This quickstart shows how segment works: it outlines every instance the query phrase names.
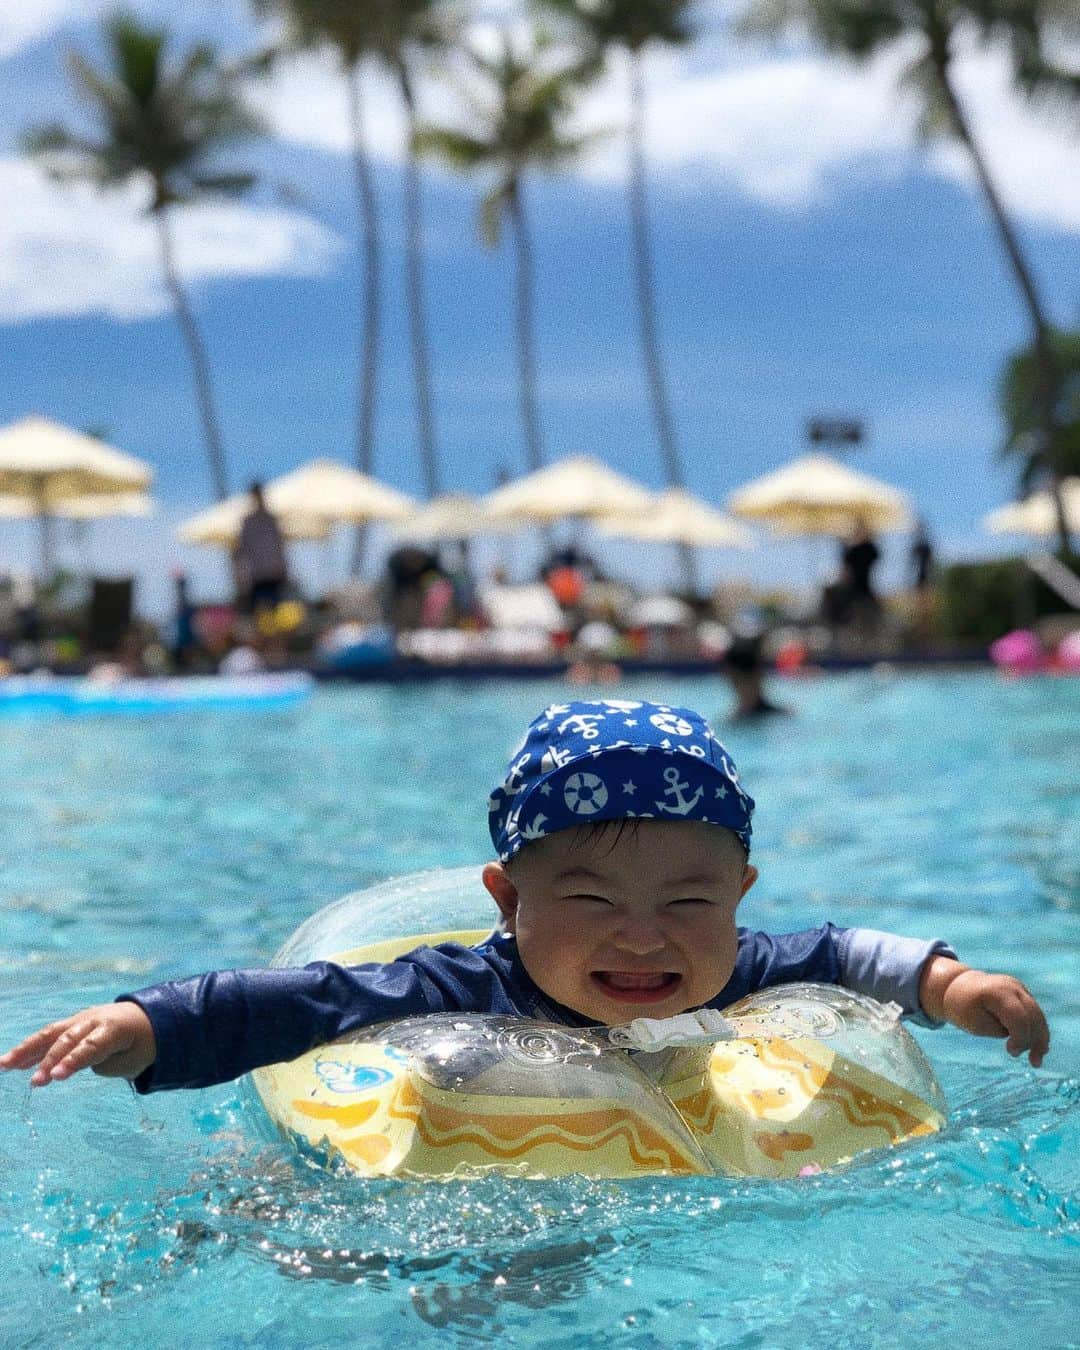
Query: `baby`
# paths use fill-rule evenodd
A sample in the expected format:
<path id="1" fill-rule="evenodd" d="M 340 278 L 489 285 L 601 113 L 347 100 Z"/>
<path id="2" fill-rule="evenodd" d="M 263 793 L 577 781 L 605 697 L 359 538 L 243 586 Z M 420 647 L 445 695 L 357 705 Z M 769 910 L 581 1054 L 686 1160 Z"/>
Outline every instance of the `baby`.
<path id="1" fill-rule="evenodd" d="M 1047 1023 L 1038 1003 L 1017 979 L 967 968 L 944 942 L 902 938 L 868 929 L 825 927 L 776 937 L 735 926 L 736 909 L 759 875 L 749 858 L 753 802 L 742 786 L 731 759 L 703 718 L 689 709 L 625 700 L 552 704 L 533 722 L 489 802 L 490 832 L 499 860 L 485 865 L 482 878 L 502 917 L 498 930 L 472 948 L 451 942 L 418 949 L 387 964 L 346 967 L 320 960 L 301 968 L 219 972 L 149 987 L 48 1025 L 0 1057 L 0 1069 L 34 1069 L 31 1084 L 40 1087 L 89 1067 L 99 1074 L 130 1078 L 139 1092 L 216 1084 L 270 1063 L 287 1060 L 356 1029 L 409 1015 L 450 1011 L 510 1014 L 576 1026 L 665 1017 L 705 1006 L 721 1009 L 759 988 L 797 980 L 832 983 L 900 1005 L 906 1014 L 932 1026 L 947 1021 L 977 1035 L 1007 1038 L 1007 1050 L 1039 1066 L 1050 1045 Z"/>

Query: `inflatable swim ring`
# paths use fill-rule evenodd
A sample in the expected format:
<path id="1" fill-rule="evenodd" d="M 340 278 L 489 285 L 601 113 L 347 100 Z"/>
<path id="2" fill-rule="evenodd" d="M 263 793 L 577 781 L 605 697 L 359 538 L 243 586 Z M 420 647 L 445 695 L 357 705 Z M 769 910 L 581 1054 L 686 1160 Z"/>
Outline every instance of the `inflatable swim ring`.
<path id="1" fill-rule="evenodd" d="M 858 1154 L 938 1131 L 946 1108 L 932 1069 L 894 1011 L 836 986 L 792 985 L 758 992 L 723 1012 L 724 1040 L 700 1032 L 694 1043 L 633 1052 L 617 1045 L 621 1033 L 608 1028 L 578 1029 L 501 1016 L 453 1014 L 414 1017 L 368 1029 L 252 1075 L 254 1087 L 273 1124 L 309 1157 L 366 1175 L 445 1177 L 491 1171 L 546 1177 L 578 1173 L 614 1178 L 663 1173 L 791 1177 L 843 1163 Z M 423 933 L 351 946 L 346 937 L 386 927 L 395 909 L 406 924 L 416 912 L 484 915 L 476 868 L 409 876 L 338 901 L 309 920 L 273 959 L 276 966 L 332 958 L 347 964 L 389 960 L 424 943 L 479 941 L 490 929 Z"/>

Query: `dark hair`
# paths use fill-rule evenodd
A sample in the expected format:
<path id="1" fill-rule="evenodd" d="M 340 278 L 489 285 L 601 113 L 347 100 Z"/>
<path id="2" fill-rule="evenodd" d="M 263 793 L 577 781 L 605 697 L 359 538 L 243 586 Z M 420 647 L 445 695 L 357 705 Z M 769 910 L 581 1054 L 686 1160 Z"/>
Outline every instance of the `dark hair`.
<path id="1" fill-rule="evenodd" d="M 612 852 L 627 832 L 631 838 L 636 836 L 642 822 L 642 817 L 627 817 L 580 824 L 575 827 L 572 849 L 600 843 L 610 835 L 611 839 L 607 852 Z M 727 827 L 716 825 L 716 829 L 720 830 L 737 845 L 742 860 L 747 861 L 750 851 L 736 833 Z"/>
<path id="2" fill-rule="evenodd" d="M 761 637 L 741 637 L 734 640 L 724 656 L 724 665 L 728 670 L 742 674 L 750 674 L 759 671 L 762 665 Z"/>

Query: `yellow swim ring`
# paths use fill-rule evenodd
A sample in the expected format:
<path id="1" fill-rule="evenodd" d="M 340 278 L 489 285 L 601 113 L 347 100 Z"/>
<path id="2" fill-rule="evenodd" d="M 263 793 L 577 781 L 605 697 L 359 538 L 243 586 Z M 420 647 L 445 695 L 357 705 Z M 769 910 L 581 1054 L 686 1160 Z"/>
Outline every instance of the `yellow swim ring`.
<path id="1" fill-rule="evenodd" d="M 871 1000 L 831 986 L 793 985 L 760 992 L 725 1011 L 727 1038 L 717 1043 L 671 1047 L 650 1053 L 614 1048 L 608 1029 L 576 1029 L 503 1016 L 447 1014 L 411 1018 L 362 1031 L 251 1075 L 257 1094 L 274 1125 L 309 1157 L 366 1175 L 444 1177 L 495 1171 L 524 1176 L 706 1174 L 789 1177 L 838 1165 L 860 1154 L 940 1130 L 945 1105 L 930 1064 L 898 1020 Z M 455 916 L 479 902 L 475 868 L 404 877 L 339 902 L 309 920 L 274 958 L 278 966 L 330 958 L 346 964 L 389 960 L 417 947 L 447 941 L 477 943 L 490 928 L 413 933 L 349 946 L 342 938 L 407 917 L 417 909 Z"/>

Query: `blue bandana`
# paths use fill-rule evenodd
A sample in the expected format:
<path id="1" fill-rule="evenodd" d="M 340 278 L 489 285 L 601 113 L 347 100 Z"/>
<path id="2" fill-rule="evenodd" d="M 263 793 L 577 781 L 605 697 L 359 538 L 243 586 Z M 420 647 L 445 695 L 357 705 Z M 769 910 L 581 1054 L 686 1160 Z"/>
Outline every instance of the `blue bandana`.
<path id="1" fill-rule="evenodd" d="M 703 821 L 733 830 L 749 852 L 753 801 L 740 785 L 735 765 L 705 720 L 690 709 L 626 700 L 554 703 L 530 724 L 526 736 L 512 756 L 506 777 L 489 798 L 489 831 L 501 862 L 509 861 L 526 843 L 568 828 L 604 821 L 634 818 Z"/>

